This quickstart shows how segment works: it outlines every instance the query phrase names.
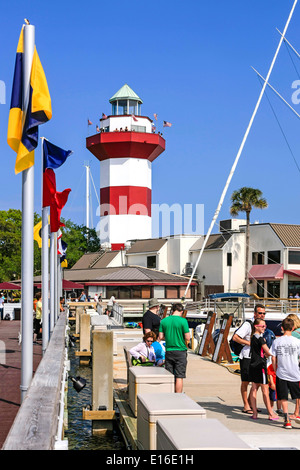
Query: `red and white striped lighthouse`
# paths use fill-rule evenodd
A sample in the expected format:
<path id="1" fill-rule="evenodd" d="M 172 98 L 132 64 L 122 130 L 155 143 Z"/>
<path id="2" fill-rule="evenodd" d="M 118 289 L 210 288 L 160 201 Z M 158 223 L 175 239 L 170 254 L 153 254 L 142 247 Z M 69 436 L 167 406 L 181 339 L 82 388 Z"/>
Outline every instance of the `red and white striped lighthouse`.
<path id="1" fill-rule="evenodd" d="M 86 143 L 87 149 L 100 160 L 100 238 L 101 244 L 108 242 L 113 250 L 124 248 L 126 240 L 151 238 L 151 211 L 152 163 L 165 149 L 165 140 L 157 133 L 153 132 L 152 122 L 150 118 L 141 115 L 141 109 L 142 101 L 139 97 L 126 83 L 109 101 L 112 105 L 112 114 L 108 116 L 103 115 L 101 122 L 101 132 L 87 138 Z"/>

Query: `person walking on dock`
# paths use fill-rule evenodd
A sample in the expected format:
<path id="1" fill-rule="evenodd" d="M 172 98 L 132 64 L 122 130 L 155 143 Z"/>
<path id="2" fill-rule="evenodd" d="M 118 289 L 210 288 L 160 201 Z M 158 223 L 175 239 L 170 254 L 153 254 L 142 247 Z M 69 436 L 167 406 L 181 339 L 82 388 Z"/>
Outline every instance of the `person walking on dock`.
<path id="1" fill-rule="evenodd" d="M 42 314 L 42 300 L 41 295 L 42 294 L 38 293 L 36 295 L 36 301 L 37 299 L 36 306 L 34 321 L 34 326 L 33 343 L 37 343 L 37 337 L 40 331 L 41 326 Z"/>
<path id="2" fill-rule="evenodd" d="M 149 300 L 149 302 L 148 309 L 143 316 L 142 320 L 143 328 L 143 333 L 145 334 L 151 331 L 153 331 L 157 337 L 159 333 L 159 329 L 161 318 L 160 320 L 159 314 L 160 306 L 158 301 L 155 297 Z"/>
<path id="3" fill-rule="evenodd" d="M 285 318 L 282 322 L 283 336 L 276 338 L 271 347 L 272 361 L 274 369 L 276 373 L 276 384 L 277 398 L 281 401 L 284 418 L 284 427 L 288 429 L 292 428 L 290 417 L 288 413 L 288 394 L 290 393 L 293 400 L 296 400 L 296 405 L 299 405 L 300 395 L 300 371 L 299 367 L 300 347 L 300 340 L 293 336 L 292 333 L 295 327 L 294 321 L 290 318 Z M 295 416 L 294 420 L 298 423 L 300 422 L 300 417 Z"/>
<path id="4" fill-rule="evenodd" d="M 159 336 L 160 340 L 165 339 L 165 346 L 166 350 L 165 357 L 165 369 L 172 373 L 175 377 L 175 393 L 182 393 L 183 389 L 183 380 L 186 376 L 187 358 L 187 344 L 190 340 L 190 335 L 189 326 L 186 318 L 182 317 L 184 309 L 183 305 L 181 303 L 177 303 L 172 306 L 171 315 L 161 320 L 159 330 Z"/>
<path id="5" fill-rule="evenodd" d="M 265 405 L 269 415 L 269 420 L 273 421 L 278 419 L 278 415 L 273 412 L 269 397 L 269 391 L 267 371 L 267 360 L 266 358 L 271 356 L 266 340 L 263 335 L 267 325 L 263 319 L 256 319 L 253 324 L 254 330 L 251 340 L 251 352 L 250 356 L 251 358 L 249 370 L 249 378 L 252 383 L 252 386 L 250 392 L 250 402 L 253 412 L 250 418 L 256 419 L 258 418 L 257 413 L 257 392 L 259 388 L 261 388 Z"/>
<path id="6" fill-rule="evenodd" d="M 250 345 L 253 326 L 253 322 L 258 318 L 264 319 L 266 314 L 265 310 L 265 306 L 262 304 L 256 304 L 254 310 L 254 316 L 252 321 L 246 320 L 237 331 L 233 335 L 232 339 L 243 346 L 243 347 L 239 356 L 240 361 L 241 381 L 241 394 L 244 407 L 243 408 L 243 413 L 253 414 L 252 410 L 249 403 L 248 390 L 249 382 L 250 382 L 249 378 L 250 356 Z"/>

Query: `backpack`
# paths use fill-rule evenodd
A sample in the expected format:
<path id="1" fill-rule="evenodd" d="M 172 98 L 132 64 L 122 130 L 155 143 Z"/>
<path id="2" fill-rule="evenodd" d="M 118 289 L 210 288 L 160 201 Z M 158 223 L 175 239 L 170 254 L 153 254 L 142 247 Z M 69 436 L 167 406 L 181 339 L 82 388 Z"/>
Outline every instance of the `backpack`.
<path id="1" fill-rule="evenodd" d="M 241 351 L 245 345 L 239 343 L 235 341 L 231 338 L 231 339 L 229 342 L 230 347 L 233 353 L 238 357 L 241 352 Z M 246 320 L 246 322 L 250 323 L 252 328 L 253 328 L 253 322 L 250 320 Z M 232 337 L 235 335 L 240 328 L 240 326 L 234 333 Z"/>

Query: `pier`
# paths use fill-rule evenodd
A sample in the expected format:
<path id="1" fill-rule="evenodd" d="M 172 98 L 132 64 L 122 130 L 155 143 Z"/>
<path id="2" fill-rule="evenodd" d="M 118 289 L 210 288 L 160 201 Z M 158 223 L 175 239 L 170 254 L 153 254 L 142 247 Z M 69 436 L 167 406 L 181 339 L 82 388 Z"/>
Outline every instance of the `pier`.
<path id="1" fill-rule="evenodd" d="M 6 363 L 0 366 L 0 404 L 1 424 L 0 445 L 3 450 L 14 449 L 68 449 L 68 443 L 64 436 L 64 395 L 68 387 L 68 373 L 66 366 L 67 337 L 75 329 L 75 320 L 70 320 L 66 311 L 60 317 L 53 333 L 47 351 L 42 359 L 41 345 L 34 345 L 34 376 L 26 398 L 20 407 L 20 371 L 21 355 L 18 343 L 19 321 L 1 322 L 1 328 L 3 341 L 6 347 Z M 193 350 L 188 349 L 188 357 L 187 376 L 184 380 L 184 395 L 204 410 L 203 425 L 207 430 L 213 422 L 230 434 L 226 440 L 228 449 L 232 440 L 238 439 L 247 449 L 266 449 L 275 450 L 300 449 L 299 433 L 300 425 L 292 421 L 293 427 L 288 433 L 283 427 L 283 418 L 279 417 L 279 421 L 269 421 L 260 392 L 258 394 L 258 405 L 262 411 L 255 421 L 242 412 L 242 402 L 240 394 L 240 377 L 237 364 L 230 365 L 226 362 L 218 364 L 214 362 L 211 357 L 202 357 Z M 103 412 L 108 420 L 112 419 L 117 426 L 124 440 L 125 446 L 128 450 L 138 451 L 137 428 L 138 416 L 131 410 L 128 389 L 128 363 L 124 352 L 142 340 L 142 330 L 138 328 L 117 328 L 112 331 L 114 339 L 112 368 L 113 400 L 113 411 L 108 409 Z M 82 422 L 86 419 L 92 419 L 98 413 L 82 414 Z M 209 444 L 209 448 L 218 448 L 216 435 Z M 294 402 L 289 401 L 289 411 L 294 412 Z M 92 383 L 86 385 L 92 397 Z M 81 348 L 79 340 L 74 346 L 77 351 Z M 107 330 L 104 325 L 96 328 Z M 80 361 L 79 356 L 74 359 Z"/>

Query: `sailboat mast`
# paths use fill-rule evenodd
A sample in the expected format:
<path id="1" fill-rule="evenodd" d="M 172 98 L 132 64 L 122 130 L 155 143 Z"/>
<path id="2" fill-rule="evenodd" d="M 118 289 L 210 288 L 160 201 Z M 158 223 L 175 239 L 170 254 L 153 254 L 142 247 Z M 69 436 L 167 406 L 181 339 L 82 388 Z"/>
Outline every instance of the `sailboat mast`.
<path id="1" fill-rule="evenodd" d="M 89 228 L 90 228 L 89 220 L 90 210 L 90 167 L 88 162 L 85 163 L 86 173 L 86 227 Z"/>

